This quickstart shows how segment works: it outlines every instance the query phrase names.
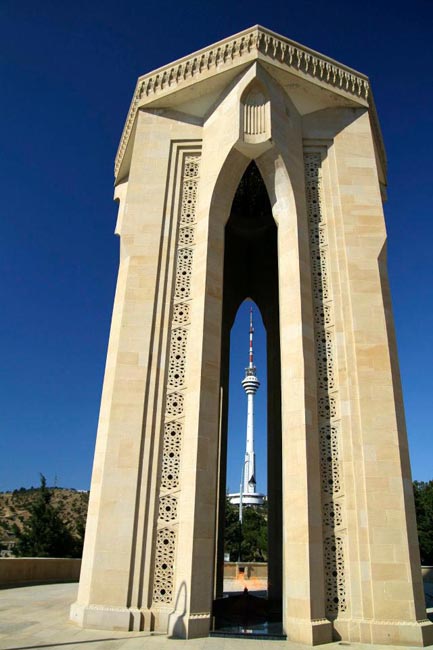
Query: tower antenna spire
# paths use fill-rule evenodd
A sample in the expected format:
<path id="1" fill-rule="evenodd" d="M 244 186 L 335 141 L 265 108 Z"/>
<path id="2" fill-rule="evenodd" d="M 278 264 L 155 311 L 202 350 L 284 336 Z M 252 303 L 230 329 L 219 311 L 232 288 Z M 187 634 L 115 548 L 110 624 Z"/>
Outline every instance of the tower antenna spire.
<path id="1" fill-rule="evenodd" d="M 254 396 L 260 386 L 260 382 L 257 376 L 257 370 L 254 364 L 253 341 L 254 330 L 253 319 L 253 308 L 251 305 L 250 310 L 249 335 L 249 361 L 248 366 L 245 370 L 245 376 L 242 382 L 243 387 L 247 395 L 247 417 L 245 458 L 243 468 L 243 482 L 241 500 L 247 505 L 260 505 L 263 501 L 263 496 L 256 493 L 256 473 L 254 443 Z"/>
<path id="2" fill-rule="evenodd" d="M 245 376 L 241 383 L 247 396 L 247 417 L 245 454 L 242 468 L 239 494 L 235 494 L 229 495 L 231 503 L 235 504 L 239 504 L 239 519 L 242 523 L 242 510 L 243 506 L 253 506 L 262 505 L 264 501 L 264 495 L 256 492 L 256 475 L 254 441 L 254 396 L 260 386 L 260 382 L 257 376 L 257 370 L 254 364 L 253 339 L 254 332 L 253 315 L 253 308 L 251 305 L 249 316 L 249 344 L 248 365 L 245 369 Z"/>
<path id="3" fill-rule="evenodd" d="M 250 319 L 249 340 L 249 368 L 254 368 L 253 357 L 253 336 L 254 332 L 253 321 L 253 310 L 251 305 L 250 310 Z"/>

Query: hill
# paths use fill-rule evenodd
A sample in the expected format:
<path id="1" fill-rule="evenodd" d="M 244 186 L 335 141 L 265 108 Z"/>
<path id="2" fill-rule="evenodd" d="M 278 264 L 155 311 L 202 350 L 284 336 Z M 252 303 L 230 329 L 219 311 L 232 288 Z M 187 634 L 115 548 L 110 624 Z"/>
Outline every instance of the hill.
<path id="1" fill-rule="evenodd" d="M 0 550 L 1 556 L 13 556 L 13 549 L 16 543 L 16 538 L 14 534 L 14 524 L 22 529 L 24 523 L 29 517 L 31 507 L 38 493 L 41 488 L 21 488 L 12 492 L 0 493 Z M 51 504 L 58 510 L 60 517 L 75 538 L 82 539 L 84 532 L 87 514 L 89 492 L 66 488 L 49 488 L 52 495 Z"/>

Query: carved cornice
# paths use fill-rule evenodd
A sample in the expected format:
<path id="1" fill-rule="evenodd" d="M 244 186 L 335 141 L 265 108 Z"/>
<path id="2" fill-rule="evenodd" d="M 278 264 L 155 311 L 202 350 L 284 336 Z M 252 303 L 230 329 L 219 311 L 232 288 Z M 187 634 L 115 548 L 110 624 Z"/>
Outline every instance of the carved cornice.
<path id="1" fill-rule="evenodd" d="M 325 56 L 260 26 L 256 26 L 251 28 L 138 78 L 133 98 L 127 117 L 115 161 L 115 176 L 119 170 L 139 106 L 147 98 L 152 99 L 171 90 L 179 89 L 203 77 L 205 73 L 213 71 L 218 72 L 256 57 L 272 62 L 297 74 L 317 81 L 321 84 L 367 102 L 369 98 L 369 82 L 366 76 Z"/>

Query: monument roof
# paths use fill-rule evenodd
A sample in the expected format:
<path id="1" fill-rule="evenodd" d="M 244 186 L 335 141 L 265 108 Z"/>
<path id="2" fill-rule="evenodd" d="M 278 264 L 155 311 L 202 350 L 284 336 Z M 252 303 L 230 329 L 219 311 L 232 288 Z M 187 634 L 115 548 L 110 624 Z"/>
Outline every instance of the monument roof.
<path id="1" fill-rule="evenodd" d="M 369 109 L 377 153 L 384 173 L 386 174 L 386 157 L 382 137 L 368 77 L 341 63 L 259 25 L 256 25 L 139 77 L 136 86 L 115 159 L 115 176 L 118 175 L 128 144 L 139 108 L 185 90 L 198 83 L 220 75 L 222 82 L 227 83 L 244 67 L 254 61 L 259 60 L 269 68 L 294 76 L 300 81 L 309 83 L 330 91 L 352 105 L 364 106 Z M 190 90 L 189 99 L 194 95 Z"/>

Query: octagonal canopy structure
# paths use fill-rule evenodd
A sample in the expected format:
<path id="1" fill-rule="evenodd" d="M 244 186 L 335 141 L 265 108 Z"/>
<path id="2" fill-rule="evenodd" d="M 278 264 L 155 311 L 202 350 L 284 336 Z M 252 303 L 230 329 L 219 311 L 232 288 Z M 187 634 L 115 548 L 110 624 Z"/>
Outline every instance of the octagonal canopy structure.
<path id="1" fill-rule="evenodd" d="M 228 396 L 229 331 L 240 302 L 251 297 L 260 309 L 267 332 L 269 552 L 268 608 L 280 613 L 282 629 L 290 640 L 313 644 L 338 640 L 423 646 L 433 643 L 432 624 L 427 620 L 422 585 L 406 433 L 386 267 L 386 234 L 382 206 L 386 183 L 386 159 L 368 79 L 360 73 L 258 25 L 139 78 L 120 143 L 115 166 L 120 260 L 100 414 L 79 593 L 70 618 L 85 627 L 156 631 L 182 637 L 205 636 L 212 629 L 221 603 Z"/>

